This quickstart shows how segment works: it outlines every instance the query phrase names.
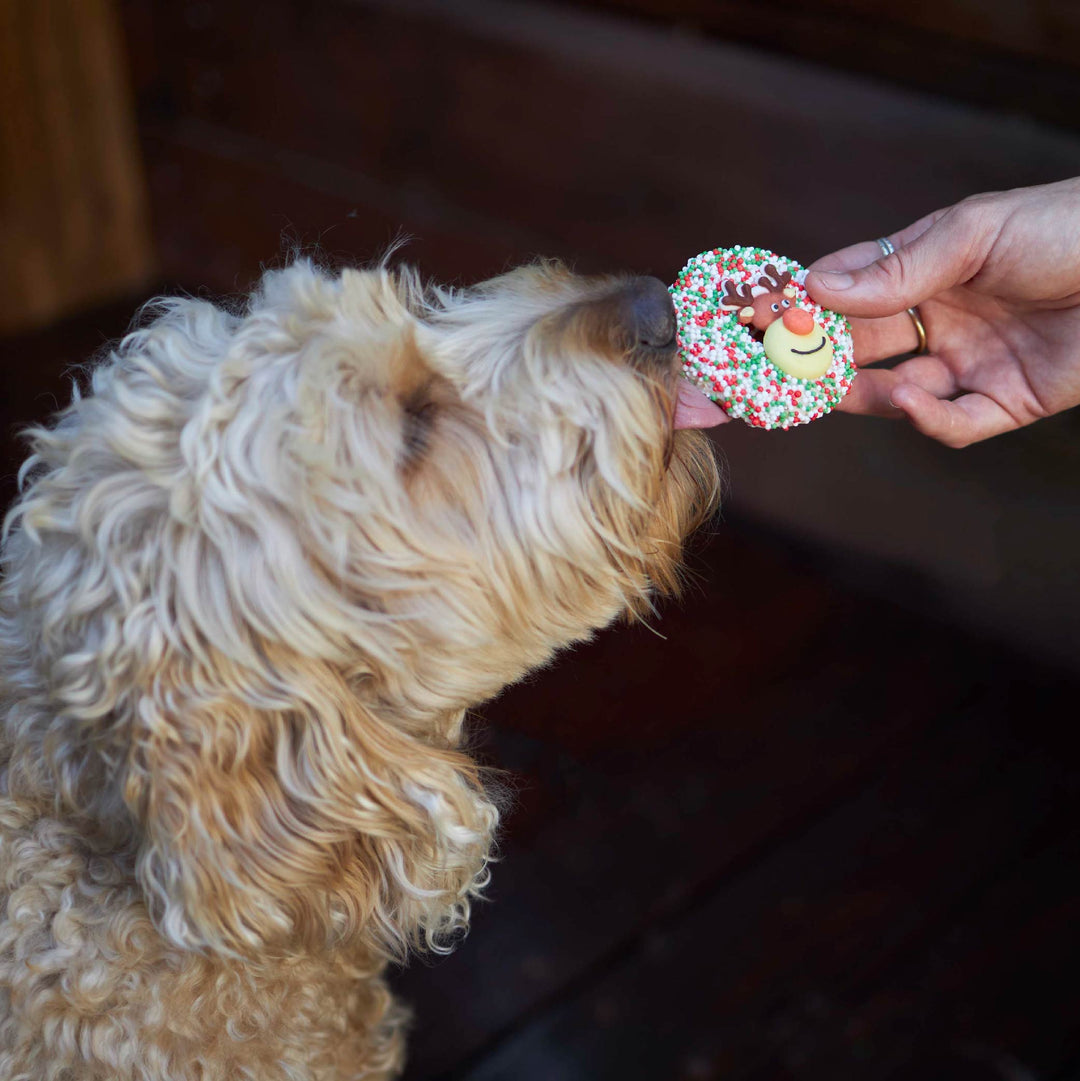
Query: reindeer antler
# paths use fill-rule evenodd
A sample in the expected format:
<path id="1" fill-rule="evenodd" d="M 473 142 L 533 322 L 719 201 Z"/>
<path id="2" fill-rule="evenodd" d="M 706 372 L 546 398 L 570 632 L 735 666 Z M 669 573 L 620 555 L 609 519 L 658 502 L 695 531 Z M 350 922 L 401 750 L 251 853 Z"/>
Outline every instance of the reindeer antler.
<path id="1" fill-rule="evenodd" d="M 729 309 L 736 308 L 741 309 L 754 303 L 751 284 L 730 279 L 725 279 L 722 283 L 723 288 L 719 307 Z"/>
<path id="2" fill-rule="evenodd" d="M 765 287 L 770 292 L 782 290 L 791 280 L 793 275 L 790 270 L 781 273 L 773 263 L 766 265 L 763 273 L 759 276 L 757 284 Z"/>

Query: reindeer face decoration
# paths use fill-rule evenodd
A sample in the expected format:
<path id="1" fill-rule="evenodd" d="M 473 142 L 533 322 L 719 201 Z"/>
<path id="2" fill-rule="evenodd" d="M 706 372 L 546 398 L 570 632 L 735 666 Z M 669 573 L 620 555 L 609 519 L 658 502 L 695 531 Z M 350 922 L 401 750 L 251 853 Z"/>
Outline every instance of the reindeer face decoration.
<path id="1" fill-rule="evenodd" d="M 739 322 L 763 333 L 762 342 L 766 357 L 781 370 L 796 378 L 813 380 L 825 375 L 833 361 L 833 345 L 808 311 L 795 307 L 796 288 L 791 284 L 792 274 L 790 270 L 781 272 L 770 262 L 754 284 L 724 280 L 721 308 L 727 310 L 738 309 Z"/>

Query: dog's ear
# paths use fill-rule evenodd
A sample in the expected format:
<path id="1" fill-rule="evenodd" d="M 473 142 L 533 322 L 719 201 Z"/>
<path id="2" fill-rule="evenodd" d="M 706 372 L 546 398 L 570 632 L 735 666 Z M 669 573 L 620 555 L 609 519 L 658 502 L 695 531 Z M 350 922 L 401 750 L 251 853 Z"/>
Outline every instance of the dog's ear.
<path id="1" fill-rule="evenodd" d="M 411 947 L 442 948 L 467 921 L 470 899 L 486 881 L 485 862 L 497 813 L 484 796 L 473 762 L 452 748 L 438 748 L 375 716 L 361 705 L 344 681 L 322 666 L 309 665 L 275 689 L 236 688 L 160 709 L 145 700 L 128 765 L 124 797 L 142 829 L 136 871 L 158 930 L 176 946 L 244 957 L 327 948 L 360 935 L 383 956 L 400 957 Z"/>

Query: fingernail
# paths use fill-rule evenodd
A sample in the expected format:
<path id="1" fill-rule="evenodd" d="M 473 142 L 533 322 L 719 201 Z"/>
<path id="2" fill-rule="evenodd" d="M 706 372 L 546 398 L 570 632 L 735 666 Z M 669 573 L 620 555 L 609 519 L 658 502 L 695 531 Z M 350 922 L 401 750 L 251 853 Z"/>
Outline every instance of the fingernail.
<path id="1" fill-rule="evenodd" d="M 850 288 L 854 283 L 854 279 L 852 275 L 845 273 L 823 273 L 819 272 L 817 275 L 820 284 L 831 291 L 841 291 Z"/>

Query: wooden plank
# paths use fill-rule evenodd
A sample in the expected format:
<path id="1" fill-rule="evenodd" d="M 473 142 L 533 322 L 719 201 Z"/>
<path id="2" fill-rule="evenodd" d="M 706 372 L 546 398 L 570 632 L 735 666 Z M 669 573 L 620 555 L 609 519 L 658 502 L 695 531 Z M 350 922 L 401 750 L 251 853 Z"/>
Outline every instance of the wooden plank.
<path id="1" fill-rule="evenodd" d="M 888 589 L 901 600 L 912 600 L 979 633 L 989 633 L 1032 656 L 1080 670 L 1080 624 L 1075 615 L 1080 596 L 1076 559 L 1080 540 L 1080 411 L 1073 410 L 1003 437 L 973 445 L 960 454 L 919 434 L 906 424 L 840 414 L 777 436 L 731 423 L 716 433 L 731 466 L 737 512 L 777 527 L 785 523 L 830 557 L 832 575 L 859 576 L 870 589 Z"/>
<path id="2" fill-rule="evenodd" d="M 975 190 L 1030 184 L 1080 172 L 1080 143 L 1010 117 L 988 114 L 721 43 L 681 38 L 570 9 L 472 0 L 453 5 L 416 2 L 298 5 L 268 0 L 254 21 L 242 0 L 220 0 L 209 22 L 190 23 L 178 6 L 155 0 L 153 28 L 161 75 L 146 93 L 144 119 L 163 136 L 190 141 L 192 131 L 224 148 L 234 134 L 272 184 L 286 166 L 274 155 L 286 151 L 294 164 L 345 169 L 357 179 L 357 205 L 364 214 L 366 180 L 406 204 L 437 205 L 442 217 L 501 224 L 511 235 L 504 252 L 517 257 L 516 233 L 532 238 L 546 250 L 610 268 L 632 267 L 670 276 L 690 253 L 710 244 L 749 240 L 808 257 L 852 235 L 875 235 Z M 189 227 L 186 213 L 170 227 L 178 233 Z"/>
<path id="3" fill-rule="evenodd" d="M 0 235 L 0 332 L 26 327 L 140 288 L 151 274 L 152 258 L 140 162 L 136 144 L 119 27 L 111 0 L 10 0 L 0 6 Z"/>
<path id="4" fill-rule="evenodd" d="M 400 257 L 447 284 L 481 279 L 508 269 L 515 255 L 524 258 L 536 248 L 520 242 L 516 247 L 514 227 L 489 223 L 487 230 L 444 219 L 437 209 L 395 198 L 394 192 L 369 183 L 366 177 L 338 167 L 319 167 L 270 150 L 273 165 L 257 155 L 242 152 L 250 147 L 234 138 L 229 156 L 217 152 L 219 141 L 199 127 L 186 126 L 173 136 L 147 136 L 148 182 L 155 205 L 185 208 L 160 234 L 159 249 L 166 282 L 229 295 L 249 288 L 265 266 L 275 265 L 299 252 L 338 265 L 354 265 L 375 259 L 399 236 L 411 238 Z"/>
<path id="5" fill-rule="evenodd" d="M 1080 942 L 1080 899 L 1075 888 L 1080 857 L 1080 838 L 1067 820 L 1062 833 L 1044 846 L 1024 854 L 953 923 L 890 974 L 887 981 L 827 1004 L 790 1003 L 767 1020 L 772 1046 L 761 1066 L 749 1072 L 727 1075 L 749 1081 L 773 1081 L 778 1078 L 843 1078 L 847 1081 L 903 1081 L 944 1076 L 948 1063 L 963 1078 L 965 1063 L 975 1076 L 1029 1078 L 1054 1077 L 1080 1050 Z"/>
<path id="6" fill-rule="evenodd" d="M 769 51 L 1006 111 L 1016 111 L 1074 130 L 1080 125 L 1073 107 L 1080 59 L 1080 19 L 1075 5 L 1065 0 L 945 0 L 941 2 L 882 5 L 875 0 L 833 0 L 802 6 L 784 0 L 581 0 L 577 6 L 618 11 L 676 27 L 682 33 L 709 34 Z"/>
<path id="7" fill-rule="evenodd" d="M 909 28 L 921 36 L 942 34 L 956 42 L 982 43 L 1004 52 L 1025 55 L 1037 60 L 1055 62 L 1075 68 L 1080 67 L 1080 12 L 1071 0 L 921 0 L 915 3 L 883 7 L 872 0 L 829 0 L 824 6 L 840 15 L 870 22 L 885 36 L 896 29 Z"/>
<path id="8" fill-rule="evenodd" d="M 902 744 L 904 718 L 895 715 L 857 738 L 842 715 L 813 711 L 805 716 L 806 732 L 792 734 L 790 726 L 771 731 L 764 719 L 756 733 L 756 755 L 738 757 L 738 736 L 728 744 L 718 731 L 649 754 L 650 769 L 625 752 L 609 770 L 582 762 L 557 746 L 526 738 L 501 725 L 490 734 L 499 767 L 515 767 L 513 785 L 524 805 L 514 816 L 503 842 L 488 905 L 479 906 L 471 934 L 459 953 L 431 968 L 415 967 L 396 977 L 397 990 L 416 1012 L 409 1078 L 435 1077 L 473 1054 L 618 955 L 654 922 L 671 916 L 721 874 L 732 873 L 848 789 L 889 750 Z M 619 717 L 634 715 L 630 699 L 617 705 Z"/>
<path id="9" fill-rule="evenodd" d="M 1040 823 L 1063 808 L 1067 765 L 1037 750 L 1018 755 L 989 700 L 941 724 L 910 757 L 898 756 L 877 782 L 733 878 L 720 880 L 677 918 L 670 919 L 574 984 L 569 998 L 537 1013 L 523 1029 L 508 1032 L 468 1069 L 443 1075 L 478 1081 L 508 1077 L 528 1081 L 533 1078 L 730 1077 L 758 1061 L 771 1041 L 767 1020 L 792 1002 L 835 1002 L 888 969 L 1026 843 Z M 564 878 L 550 874 L 548 889 L 524 926 L 539 928 L 563 905 L 579 916 L 586 908 Z M 668 847 L 641 836 L 636 872 L 663 878 L 669 873 Z"/>

